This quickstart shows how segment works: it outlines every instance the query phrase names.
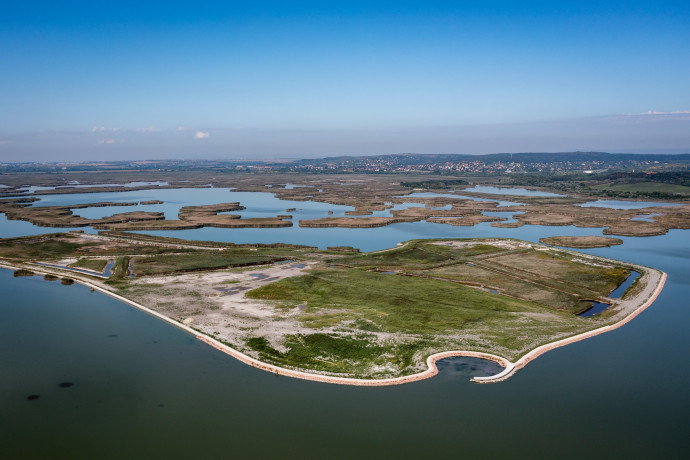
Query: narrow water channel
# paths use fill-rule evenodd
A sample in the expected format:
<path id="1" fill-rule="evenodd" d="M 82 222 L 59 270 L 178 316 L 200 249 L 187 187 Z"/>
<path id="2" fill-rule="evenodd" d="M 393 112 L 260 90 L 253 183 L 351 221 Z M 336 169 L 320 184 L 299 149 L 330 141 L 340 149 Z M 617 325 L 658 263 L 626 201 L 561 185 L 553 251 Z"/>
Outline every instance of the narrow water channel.
<path id="1" fill-rule="evenodd" d="M 612 299 L 619 299 L 640 275 L 640 273 L 632 269 L 629 275 L 615 290 L 610 293 L 608 297 Z M 590 308 L 578 314 L 578 316 L 585 317 L 591 317 L 599 314 L 609 308 L 612 304 L 609 304 L 591 300 L 585 301 L 592 304 Z"/>
<path id="2" fill-rule="evenodd" d="M 630 274 L 626 280 L 618 286 L 615 290 L 610 293 L 608 297 L 613 299 L 617 299 L 621 297 L 625 292 L 635 281 L 640 276 L 639 272 L 632 270 Z"/>

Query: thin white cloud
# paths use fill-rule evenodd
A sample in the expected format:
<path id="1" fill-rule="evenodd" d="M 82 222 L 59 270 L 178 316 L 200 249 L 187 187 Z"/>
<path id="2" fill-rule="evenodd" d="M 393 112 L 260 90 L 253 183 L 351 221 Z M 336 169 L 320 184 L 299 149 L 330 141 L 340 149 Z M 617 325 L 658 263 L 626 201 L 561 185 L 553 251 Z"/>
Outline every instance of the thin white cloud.
<path id="1" fill-rule="evenodd" d="M 184 126 L 180 126 L 178 127 L 177 127 L 176 131 L 185 131 L 191 129 L 189 128 Z"/>
<path id="2" fill-rule="evenodd" d="M 0 140 L 0 145 L 7 145 L 12 144 L 15 142 L 11 140 Z"/>
<path id="3" fill-rule="evenodd" d="M 208 132 L 196 131 L 194 135 L 194 139 L 205 139 L 210 137 L 210 132 Z"/>
<path id="4" fill-rule="evenodd" d="M 151 133 L 161 131 L 161 130 L 154 126 L 148 126 L 150 127 L 141 128 L 137 128 L 136 130 L 137 132 L 146 133 Z"/>
<path id="5" fill-rule="evenodd" d="M 649 111 L 638 114 L 640 115 L 667 115 L 686 114 L 690 114 L 690 110 L 683 110 L 681 111 L 672 111 L 668 112 L 656 111 Z"/>
<path id="6" fill-rule="evenodd" d="M 112 128 L 110 128 L 102 126 L 98 127 L 99 126 L 94 126 L 91 128 L 91 132 L 117 132 L 121 130 L 122 129 L 118 127 Z"/>
<path id="7" fill-rule="evenodd" d="M 116 143 L 115 139 L 101 139 L 96 142 L 97 145 L 111 145 Z"/>

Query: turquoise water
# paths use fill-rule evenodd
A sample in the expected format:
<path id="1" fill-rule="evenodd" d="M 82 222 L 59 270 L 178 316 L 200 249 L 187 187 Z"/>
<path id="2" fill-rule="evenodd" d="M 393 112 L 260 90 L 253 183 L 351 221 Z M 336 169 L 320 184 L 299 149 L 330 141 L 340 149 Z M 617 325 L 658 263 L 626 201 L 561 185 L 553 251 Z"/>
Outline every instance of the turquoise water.
<path id="1" fill-rule="evenodd" d="M 656 302 L 630 323 L 618 330 L 546 353 L 504 383 L 480 386 L 469 382 L 471 375 L 488 375 L 498 370 L 482 360 L 456 359 L 441 361 L 441 374 L 431 379 L 398 387 L 354 388 L 294 380 L 253 369 L 199 342 L 187 334 L 126 305 L 78 285 L 66 286 L 37 277 L 14 278 L 11 271 L 0 269 L 0 369 L 0 445 L 5 458 L 145 457 L 168 458 L 215 457 L 324 458 L 422 457 L 579 458 L 681 458 L 687 454 L 687 414 L 690 407 L 690 348 L 686 342 L 690 321 L 690 230 L 672 230 L 666 235 L 642 238 L 622 237 L 624 245 L 582 251 L 661 269 L 669 274 L 666 287 Z M 205 228 L 194 232 L 164 232 L 172 236 L 290 243 L 357 246 L 367 250 L 381 249 L 413 237 L 509 237 L 535 241 L 544 236 L 600 234 L 600 229 L 532 226 L 500 230 L 483 223 L 475 227 L 456 227 L 420 222 L 373 229 L 246 229 L 250 232 Z M 8 226 L 16 233 L 55 231 L 3 220 L 0 225 L 3 237 Z M 137 192 L 142 199 L 157 199 L 159 191 Z M 86 193 L 77 202 L 94 198 Z M 271 212 L 278 204 L 265 203 Z M 238 200 L 214 199 L 205 203 Z"/>

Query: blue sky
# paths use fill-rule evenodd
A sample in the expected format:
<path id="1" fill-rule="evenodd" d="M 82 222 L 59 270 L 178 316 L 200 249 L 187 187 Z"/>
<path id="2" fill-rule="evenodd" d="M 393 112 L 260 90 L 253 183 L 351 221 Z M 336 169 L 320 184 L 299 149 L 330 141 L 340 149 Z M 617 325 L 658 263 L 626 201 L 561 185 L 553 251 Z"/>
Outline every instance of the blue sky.
<path id="1" fill-rule="evenodd" d="M 64 159 L 235 157 L 292 157 L 409 152 L 430 153 L 471 153 L 584 150 L 690 152 L 690 3 L 686 2 L 521 2 L 517 1 L 375 2 L 247 2 L 3 2 L 0 18 L 0 161 Z"/>

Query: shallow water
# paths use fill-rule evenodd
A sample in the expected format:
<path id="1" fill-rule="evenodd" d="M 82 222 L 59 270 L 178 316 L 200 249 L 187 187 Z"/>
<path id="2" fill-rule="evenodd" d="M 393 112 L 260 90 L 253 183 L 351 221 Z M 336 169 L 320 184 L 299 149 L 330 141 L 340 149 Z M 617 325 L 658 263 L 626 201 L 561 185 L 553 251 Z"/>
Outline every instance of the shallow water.
<path id="1" fill-rule="evenodd" d="M 639 272 L 633 270 L 623 283 L 622 283 L 614 290 L 610 293 L 608 297 L 613 299 L 617 299 L 621 297 L 625 292 L 634 282 L 640 276 Z"/>
<path id="2" fill-rule="evenodd" d="M 402 196 L 402 198 L 411 197 L 433 197 L 458 198 L 470 200 L 474 201 L 493 202 L 498 203 L 498 207 L 507 206 L 520 206 L 525 204 L 523 203 L 494 199 L 473 197 L 460 194 L 448 193 L 420 192 L 416 192 L 408 195 Z"/>
<path id="3" fill-rule="evenodd" d="M 589 309 L 583 312 L 578 314 L 578 316 L 585 317 L 590 317 L 595 316 L 599 314 L 612 306 L 610 304 L 594 301 L 588 301 L 586 302 L 592 305 Z"/>
<path id="4" fill-rule="evenodd" d="M 139 202 L 149 200 L 162 200 L 163 204 L 87 208 L 74 210 L 74 214 L 89 218 L 99 218 L 123 212 L 142 211 L 163 212 L 168 220 L 177 220 L 180 207 L 227 202 L 238 202 L 248 209 L 224 214 L 238 214 L 245 218 L 270 217 L 288 214 L 292 216 L 293 227 L 266 229 L 243 228 L 239 229 L 215 228 L 210 227 L 189 230 L 143 231 L 139 233 L 188 239 L 243 243 L 269 243 L 290 242 L 295 244 L 316 245 L 321 248 L 344 245 L 356 247 L 366 251 L 386 248 L 408 239 L 423 237 L 447 238 L 474 236 L 477 230 L 425 222 L 403 223 L 381 228 L 368 229 L 316 228 L 299 228 L 298 221 L 330 217 L 343 217 L 346 211 L 353 211 L 354 207 L 307 201 L 278 200 L 273 193 L 245 192 L 235 192 L 227 188 L 193 188 L 189 189 L 155 189 L 138 191 L 55 195 L 42 196 L 32 206 L 61 206 L 80 203 L 113 202 Z M 30 223 L 21 221 L 8 221 L 4 214 L 0 214 L 0 237 L 12 237 L 70 230 L 37 227 Z M 654 202 L 609 201 L 601 202 L 618 206 L 646 207 L 659 205 Z M 414 193 L 408 197 L 460 197 L 452 194 Z M 476 227 L 483 234 L 493 235 L 497 229 L 491 228 L 489 222 Z M 577 235 L 600 234 L 601 229 L 584 229 L 570 234 Z M 486 215 L 509 217 L 513 214 L 499 211 L 486 211 Z M 396 205 L 391 210 L 423 205 L 409 202 Z M 391 216 L 390 210 L 373 212 L 373 216 Z M 497 201 L 500 207 L 521 204 L 507 201 Z M 545 227 L 527 226 L 527 235 Z M 90 227 L 84 227 L 83 231 L 95 233 Z M 473 200 L 486 201 L 478 198 L 466 197 Z M 554 235 L 566 235 L 560 231 Z M 297 210 L 287 212 L 291 207 Z M 558 229 L 565 229 L 568 227 L 554 227 Z"/>
<path id="5" fill-rule="evenodd" d="M 624 210 L 633 209 L 642 209 L 650 207 L 665 206 L 681 206 L 682 204 L 677 203 L 642 201 L 607 200 L 597 200 L 577 205 L 584 207 L 601 207 Z"/>
<path id="6" fill-rule="evenodd" d="M 649 214 L 639 215 L 635 217 L 631 218 L 631 220 L 635 221 L 639 221 L 654 222 L 654 217 L 660 215 L 657 213 L 653 213 L 655 214 Z"/>
<path id="7" fill-rule="evenodd" d="M 23 192 L 34 193 L 38 191 L 53 190 L 64 188 L 82 188 L 105 187 L 129 187 L 152 186 L 168 186 L 168 181 L 138 181 L 123 183 L 109 183 L 87 184 L 81 184 L 77 181 L 71 181 L 68 185 L 56 186 L 25 186 L 16 190 Z"/>
<path id="8" fill-rule="evenodd" d="M 546 353 L 504 383 L 485 385 L 470 384 L 469 376 L 496 372 L 483 360 L 456 359 L 441 361 L 439 376 L 418 383 L 386 388 L 354 388 L 294 380 L 253 369 L 195 340 L 188 334 L 105 296 L 78 285 L 66 286 L 36 277 L 14 278 L 11 271 L 0 270 L 3 300 L 0 304 L 0 442 L 5 457 L 188 457 L 262 456 L 296 458 L 332 456 L 343 457 L 497 456 L 514 458 L 557 455 L 561 458 L 682 458 L 687 452 L 686 429 L 690 398 L 690 347 L 686 346 L 690 315 L 687 300 L 690 296 L 690 230 L 672 230 L 666 235 L 643 238 L 622 237 L 624 245 L 582 251 L 660 269 L 669 275 L 664 291 L 650 308 L 620 329 Z M 368 250 L 381 249 L 413 237 L 509 237 L 536 241 L 543 236 L 600 234 L 600 229 L 532 226 L 500 230 L 483 223 L 475 227 L 455 227 L 420 222 L 373 229 L 309 229 L 280 233 L 283 229 L 247 229 L 255 232 L 207 233 L 220 238 L 330 245 L 352 245 Z M 180 238 L 182 232 L 165 232 Z M 54 230 L 37 228 L 39 234 Z"/>
<path id="9" fill-rule="evenodd" d="M 555 197 L 563 197 L 564 195 L 548 192 L 531 190 L 523 188 L 502 187 L 486 186 L 475 186 L 475 187 L 463 189 L 463 191 L 472 192 L 492 194 L 510 195 L 519 196 Z"/>
<path id="10" fill-rule="evenodd" d="M 609 298 L 614 299 L 619 299 L 634 282 L 640 276 L 639 272 L 632 270 L 627 278 L 615 289 L 608 295 Z M 593 305 L 587 310 L 578 314 L 578 316 L 585 317 L 591 317 L 599 314 L 612 306 L 611 304 L 599 302 L 593 300 L 583 301 Z"/>
<path id="11" fill-rule="evenodd" d="M 524 214 L 524 212 L 519 212 L 489 211 L 484 211 L 481 213 L 487 216 L 506 218 L 507 220 L 501 222 L 506 223 L 512 223 L 518 221 L 513 216 L 517 214 Z"/>

